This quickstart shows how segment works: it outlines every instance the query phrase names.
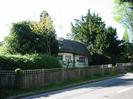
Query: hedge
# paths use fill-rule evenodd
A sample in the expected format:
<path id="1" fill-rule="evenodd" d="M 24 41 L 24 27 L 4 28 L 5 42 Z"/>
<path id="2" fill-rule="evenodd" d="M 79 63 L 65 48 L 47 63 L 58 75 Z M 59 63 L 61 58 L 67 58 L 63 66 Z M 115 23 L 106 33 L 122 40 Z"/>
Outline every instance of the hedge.
<path id="1" fill-rule="evenodd" d="M 58 59 L 55 58 L 55 57 L 47 55 L 43 55 L 33 54 L 31 55 L 0 55 L 0 69 L 5 70 L 15 70 L 17 68 L 21 68 L 22 70 L 31 69 L 40 69 L 45 68 L 43 69 L 48 68 L 61 68 L 61 64 L 59 63 Z"/>

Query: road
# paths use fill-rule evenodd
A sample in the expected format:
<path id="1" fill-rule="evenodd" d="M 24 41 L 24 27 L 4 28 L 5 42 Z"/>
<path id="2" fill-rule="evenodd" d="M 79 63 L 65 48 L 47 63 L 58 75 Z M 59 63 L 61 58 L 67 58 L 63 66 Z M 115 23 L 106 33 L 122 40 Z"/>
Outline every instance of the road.
<path id="1" fill-rule="evenodd" d="M 22 99 L 133 99 L 133 75 L 132 73 L 128 73 L 124 75 L 123 76 L 110 79 L 97 82 L 88 84 L 86 84 L 79 86 L 71 88 L 55 91 L 51 92 L 38 95 L 26 97 Z"/>

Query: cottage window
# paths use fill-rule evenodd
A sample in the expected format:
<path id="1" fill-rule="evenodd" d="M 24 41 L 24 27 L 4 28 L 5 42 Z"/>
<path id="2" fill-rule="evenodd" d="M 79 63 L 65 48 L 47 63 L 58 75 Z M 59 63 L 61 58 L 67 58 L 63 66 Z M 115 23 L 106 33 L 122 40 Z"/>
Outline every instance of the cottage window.
<path id="1" fill-rule="evenodd" d="M 85 63 L 85 57 L 79 57 L 79 62 L 81 63 Z"/>
<path id="2" fill-rule="evenodd" d="M 70 55 L 66 55 L 65 58 L 66 61 L 71 61 L 71 56 Z"/>

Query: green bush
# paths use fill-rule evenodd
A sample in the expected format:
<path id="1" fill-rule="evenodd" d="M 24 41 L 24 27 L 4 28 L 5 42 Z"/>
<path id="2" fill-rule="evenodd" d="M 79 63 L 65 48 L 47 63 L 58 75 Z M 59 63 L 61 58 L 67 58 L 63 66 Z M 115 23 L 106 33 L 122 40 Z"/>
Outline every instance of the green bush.
<path id="1" fill-rule="evenodd" d="M 5 70 L 15 70 L 17 68 L 21 68 L 22 70 L 31 69 L 35 69 L 50 68 L 61 68 L 61 66 L 59 62 L 56 58 L 52 56 L 46 55 L 33 54 L 31 55 L 0 55 L 0 69 Z"/>

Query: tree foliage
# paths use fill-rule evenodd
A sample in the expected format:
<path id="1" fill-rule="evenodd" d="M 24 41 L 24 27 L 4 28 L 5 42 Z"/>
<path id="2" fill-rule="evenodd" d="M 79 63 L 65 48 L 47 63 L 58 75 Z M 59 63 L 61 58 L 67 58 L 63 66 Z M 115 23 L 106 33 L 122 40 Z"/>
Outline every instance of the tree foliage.
<path id="1" fill-rule="evenodd" d="M 75 24 L 72 23 L 72 32 L 71 36 L 72 36 L 74 40 L 77 40 L 85 43 L 87 46 L 90 52 L 91 51 L 93 53 L 97 52 L 95 51 L 99 49 L 99 53 L 102 53 L 102 51 L 100 51 L 102 47 L 103 46 L 99 46 L 95 43 L 99 43 L 95 40 L 98 40 L 98 38 L 101 38 L 104 34 L 105 25 L 101 18 L 96 14 L 95 13 L 91 14 L 90 10 L 89 10 L 86 16 L 82 16 L 81 19 L 82 20 L 75 19 Z M 100 35 L 97 34 L 102 34 Z M 104 44 L 104 39 L 103 42 Z M 98 47 L 100 48 L 97 48 Z"/>
<path id="2" fill-rule="evenodd" d="M 123 41 L 128 42 L 129 42 L 129 38 L 127 30 L 126 29 L 123 35 Z"/>
<path id="3" fill-rule="evenodd" d="M 132 20 L 133 18 L 133 13 L 132 15 L 133 11 L 132 8 L 131 10 L 132 4 L 130 3 L 121 3 L 120 0 L 115 0 L 114 13 L 114 19 L 118 22 L 122 23 L 125 27 L 130 28 L 131 28 L 131 27 L 133 24 Z"/>
<path id="4" fill-rule="evenodd" d="M 38 21 L 32 21 L 31 24 L 32 31 L 41 35 L 51 35 L 52 32 L 54 35 L 55 31 L 53 26 L 53 22 L 51 18 L 47 12 L 46 11 L 42 11 L 42 13 L 40 15 L 40 20 Z"/>
<path id="5" fill-rule="evenodd" d="M 79 41 L 85 44 L 87 47 L 90 53 L 95 56 L 96 55 L 97 57 L 97 54 L 104 57 L 105 56 L 109 57 L 113 59 L 113 55 L 117 55 L 120 54 L 120 46 L 119 46 L 121 42 L 118 39 L 117 41 L 116 29 L 115 29 L 111 27 L 106 28 L 106 26 L 104 22 L 101 17 L 98 16 L 100 15 L 93 13 L 91 13 L 90 10 L 89 10 L 86 16 L 82 16 L 81 19 L 81 20 L 76 19 L 74 24 L 73 22 L 72 25 L 72 32 L 71 37 L 75 40 Z"/>
<path id="6" fill-rule="evenodd" d="M 43 54 L 28 54 L 22 55 L 16 54 L 18 55 L 13 55 L 7 54 L 9 55 L 0 55 L 0 70 L 15 70 L 17 68 L 21 68 L 23 70 L 35 69 L 39 69 L 54 68 L 61 68 L 61 65 L 57 59 L 58 58 L 56 58 L 52 56 Z"/>
<path id="7" fill-rule="evenodd" d="M 116 38 L 118 38 L 116 33 L 116 29 L 112 28 L 113 27 L 108 27 L 106 30 L 106 34 L 105 32 L 106 36 L 106 40 L 108 45 L 107 50 L 106 54 L 107 53 L 111 55 L 119 55 L 121 50 L 121 45 L 120 47 L 121 41 Z"/>
<path id="8" fill-rule="evenodd" d="M 131 43 L 125 42 L 124 45 L 122 55 L 123 60 L 124 58 L 123 62 L 133 62 L 133 44 Z"/>
<path id="9" fill-rule="evenodd" d="M 133 0 L 119 0 L 122 2 L 133 2 Z"/>
<path id="10" fill-rule="evenodd" d="M 46 11 L 43 11 L 41 14 L 40 21 L 24 21 L 16 23 L 13 23 L 9 36 L 5 39 L 5 43 L 4 45 L 6 49 L 7 49 L 9 53 L 19 53 L 23 54 L 32 53 L 46 53 L 51 55 L 57 55 L 58 51 L 58 41 L 56 40 L 56 36 L 55 31 L 53 26 L 52 21 L 48 13 L 46 14 L 45 15 Z"/>
<path id="11" fill-rule="evenodd" d="M 125 31 L 123 37 L 123 41 L 124 41 L 122 45 L 123 45 L 123 51 L 121 53 L 121 59 L 123 59 L 123 62 L 132 62 L 133 58 L 133 44 L 131 43 L 129 43 L 129 37 L 128 33 L 129 34 L 133 35 L 133 20 L 132 22 L 133 18 L 133 0 L 115 0 L 115 4 L 114 13 L 115 16 L 114 17 L 116 21 L 120 23 L 125 27 Z M 131 40 L 132 40 L 131 36 L 130 39 Z"/>
<path id="12" fill-rule="evenodd" d="M 133 18 L 133 13 L 132 15 L 133 11 L 132 9 L 133 7 L 133 3 L 127 2 L 122 2 L 119 0 L 115 0 L 114 13 L 114 17 L 115 21 L 120 23 L 124 26 L 125 30 L 128 30 L 130 34 L 131 33 L 133 36 L 133 20 L 132 22 Z"/>

